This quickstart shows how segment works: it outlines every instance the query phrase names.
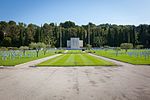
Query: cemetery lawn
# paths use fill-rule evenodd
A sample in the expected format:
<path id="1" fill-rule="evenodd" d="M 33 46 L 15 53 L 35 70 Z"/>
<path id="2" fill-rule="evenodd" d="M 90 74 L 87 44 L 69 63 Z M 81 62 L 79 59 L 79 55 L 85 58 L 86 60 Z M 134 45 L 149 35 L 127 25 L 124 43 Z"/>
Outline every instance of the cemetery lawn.
<path id="1" fill-rule="evenodd" d="M 49 51 L 44 55 L 42 50 L 41 52 L 40 50 L 39 55 L 37 58 L 36 53 L 35 54 L 33 57 L 23 57 L 25 56 L 21 57 L 17 56 L 15 58 L 11 59 L 11 57 L 7 57 L 6 61 L 5 59 L 4 61 L 2 58 L 1 56 L 0 62 L 0 66 L 14 66 L 19 64 L 28 62 L 34 60 L 35 60 L 46 57 L 56 54 L 55 53 L 54 51 Z M 29 51 L 27 51 L 26 54 L 31 54 L 31 52 Z M 18 53 L 23 53 L 21 51 Z"/>
<path id="2" fill-rule="evenodd" d="M 119 51 L 118 55 L 116 57 L 116 51 L 112 50 L 95 50 L 95 54 L 98 55 L 113 59 L 129 63 L 136 65 L 150 65 L 150 50 L 128 50 L 128 51 L 126 54 L 124 50 Z M 145 57 L 145 55 L 140 55 L 141 52 L 147 52 Z"/>
<path id="3" fill-rule="evenodd" d="M 80 53 L 76 54 L 74 53 L 70 54 L 69 52 L 73 52 L 75 51 L 70 51 L 66 54 L 64 54 L 58 57 L 48 60 L 37 65 L 38 66 L 67 66 L 65 67 L 70 66 L 109 66 L 116 65 L 111 62 L 106 61 L 95 57 L 91 56 L 86 53 Z"/>

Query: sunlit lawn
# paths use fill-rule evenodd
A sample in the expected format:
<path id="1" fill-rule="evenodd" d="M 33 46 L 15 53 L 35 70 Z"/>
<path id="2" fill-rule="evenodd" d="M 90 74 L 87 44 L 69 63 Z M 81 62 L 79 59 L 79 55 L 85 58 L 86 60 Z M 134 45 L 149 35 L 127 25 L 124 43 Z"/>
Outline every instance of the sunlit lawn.
<path id="1" fill-rule="evenodd" d="M 126 54 L 124 50 L 119 51 L 118 55 L 116 55 L 116 51 L 114 50 L 95 50 L 95 54 L 106 57 L 118 60 L 129 63 L 138 65 L 139 64 L 148 64 L 149 66 L 150 62 L 150 50 L 128 50 L 128 51 Z M 143 52 L 145 54 L 147 55 L 143 55 L 139 54 L 142 53 Z"/>
<path id="2" fill-rule="evenodd" d="M 91 56 L 86 53 L 78 53 L 83 51 L 70 51 L 69 50 L 68 54 L 64 54 L 60 56 L 49 60 L 37 65 L 38 66 L 110 66 L 115 64 L 112 63 L 107 61 Z M 70 53 L 72 52 L 72 54 Z"/>
<path id="3" fill-rule="evenodd" d="M 37 58 L 36 53 L 37 52 L 31 52 L 30 50 L 26 52 L 26 56 L 25 57 L 21 51 L 17 53 L 17 56 L 13 57 L 10 55 L 7 57 L 5 58 L 7 59 L 3 59 L 2 55 L 1 53 L 0 59 L 0 66 L 12 66 L 23 63 L 34 60 L 49 56 L 54 55 L 55 54 L 55 50 L 51 50 L 47 51 L 48 52 L 44 55 L 43 51 L 41 51 L 40 50 L 39 55 Z M 22 57 L 18 56 L 21 54 L 22 54 Z M 10 54 L 8 50 L 7 52 L 9 54 Z M 28 56 L 28 55 L 32 55 L 33 56 Z M 4 52 L 1 51 L 2 54 Z"/>

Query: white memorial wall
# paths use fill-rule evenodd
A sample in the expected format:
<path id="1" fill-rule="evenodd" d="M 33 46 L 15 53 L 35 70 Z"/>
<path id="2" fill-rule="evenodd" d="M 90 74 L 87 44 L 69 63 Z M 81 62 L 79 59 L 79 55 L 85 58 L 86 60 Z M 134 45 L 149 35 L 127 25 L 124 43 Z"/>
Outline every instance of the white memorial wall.
<path id="1" fill-rule="evenodd" d="M 82 47 L 83 47 L 83 41 L 81 40 L 78 39 L 80 38 L 72 38 L 69 40 L 67 40 L 67 47 L 73 49 L 78 49 Z"/>

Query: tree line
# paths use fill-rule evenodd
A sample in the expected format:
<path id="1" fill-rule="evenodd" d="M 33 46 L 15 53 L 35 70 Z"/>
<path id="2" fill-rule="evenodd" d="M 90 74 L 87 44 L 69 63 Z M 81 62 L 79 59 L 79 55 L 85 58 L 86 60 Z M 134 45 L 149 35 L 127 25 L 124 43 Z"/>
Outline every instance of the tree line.
<path id="1" fill-rule="evenodd" d="M 77 25 L 73 22 L 71 21 L 67 21 L 58 25 L 54 23 L 46 23 L 40 26 L 33 24 L 18 23 L 14 21 L 10 21 L 8 22 L 4 21 L 0 21 L 0 46 L 3 47 L 12 47 L 29 46 L 32 42 L 36 43 L 40 42 L 50 46 L 53 47 L 67 47 L 67 40 L 68 40 L 72 37 L 79 37 L 81 41 L 82 39 L 83 41 L 83 45 L 85 46 L 88 44 L 92 45 L 92 47 L 100 47 L 104 46 L 119 47 L 121 43 L 132 43 L 134 47 L 135 46 L 138 45 L 142 45 L 146 48 L 150 48 L 150 25 L 144 24 L 138 25 L 140 26 L 130 25 L 122 25 L 108 24 L 104 24 L 96 25 L 92 23 L 88 23 L 87 25 Z"/>

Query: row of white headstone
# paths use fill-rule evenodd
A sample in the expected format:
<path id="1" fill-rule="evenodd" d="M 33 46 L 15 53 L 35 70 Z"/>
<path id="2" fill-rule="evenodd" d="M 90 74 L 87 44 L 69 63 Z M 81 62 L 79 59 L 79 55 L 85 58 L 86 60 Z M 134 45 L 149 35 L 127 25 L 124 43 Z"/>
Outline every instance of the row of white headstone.
<path id="1" fill-rule="evenodd" d="M 0 54 L 2 60 L 5 60 L 9 59 L 13 60 L 17 58 L 27 57 L 31 58 L 29 57 L 35 57 L 36 56 L 36 52 L 34 51 L 30 51 L 30 53 L 24 55 L 22 51 L 17 51 L 13 50 L 15 51 L 1 51 Z"/>

